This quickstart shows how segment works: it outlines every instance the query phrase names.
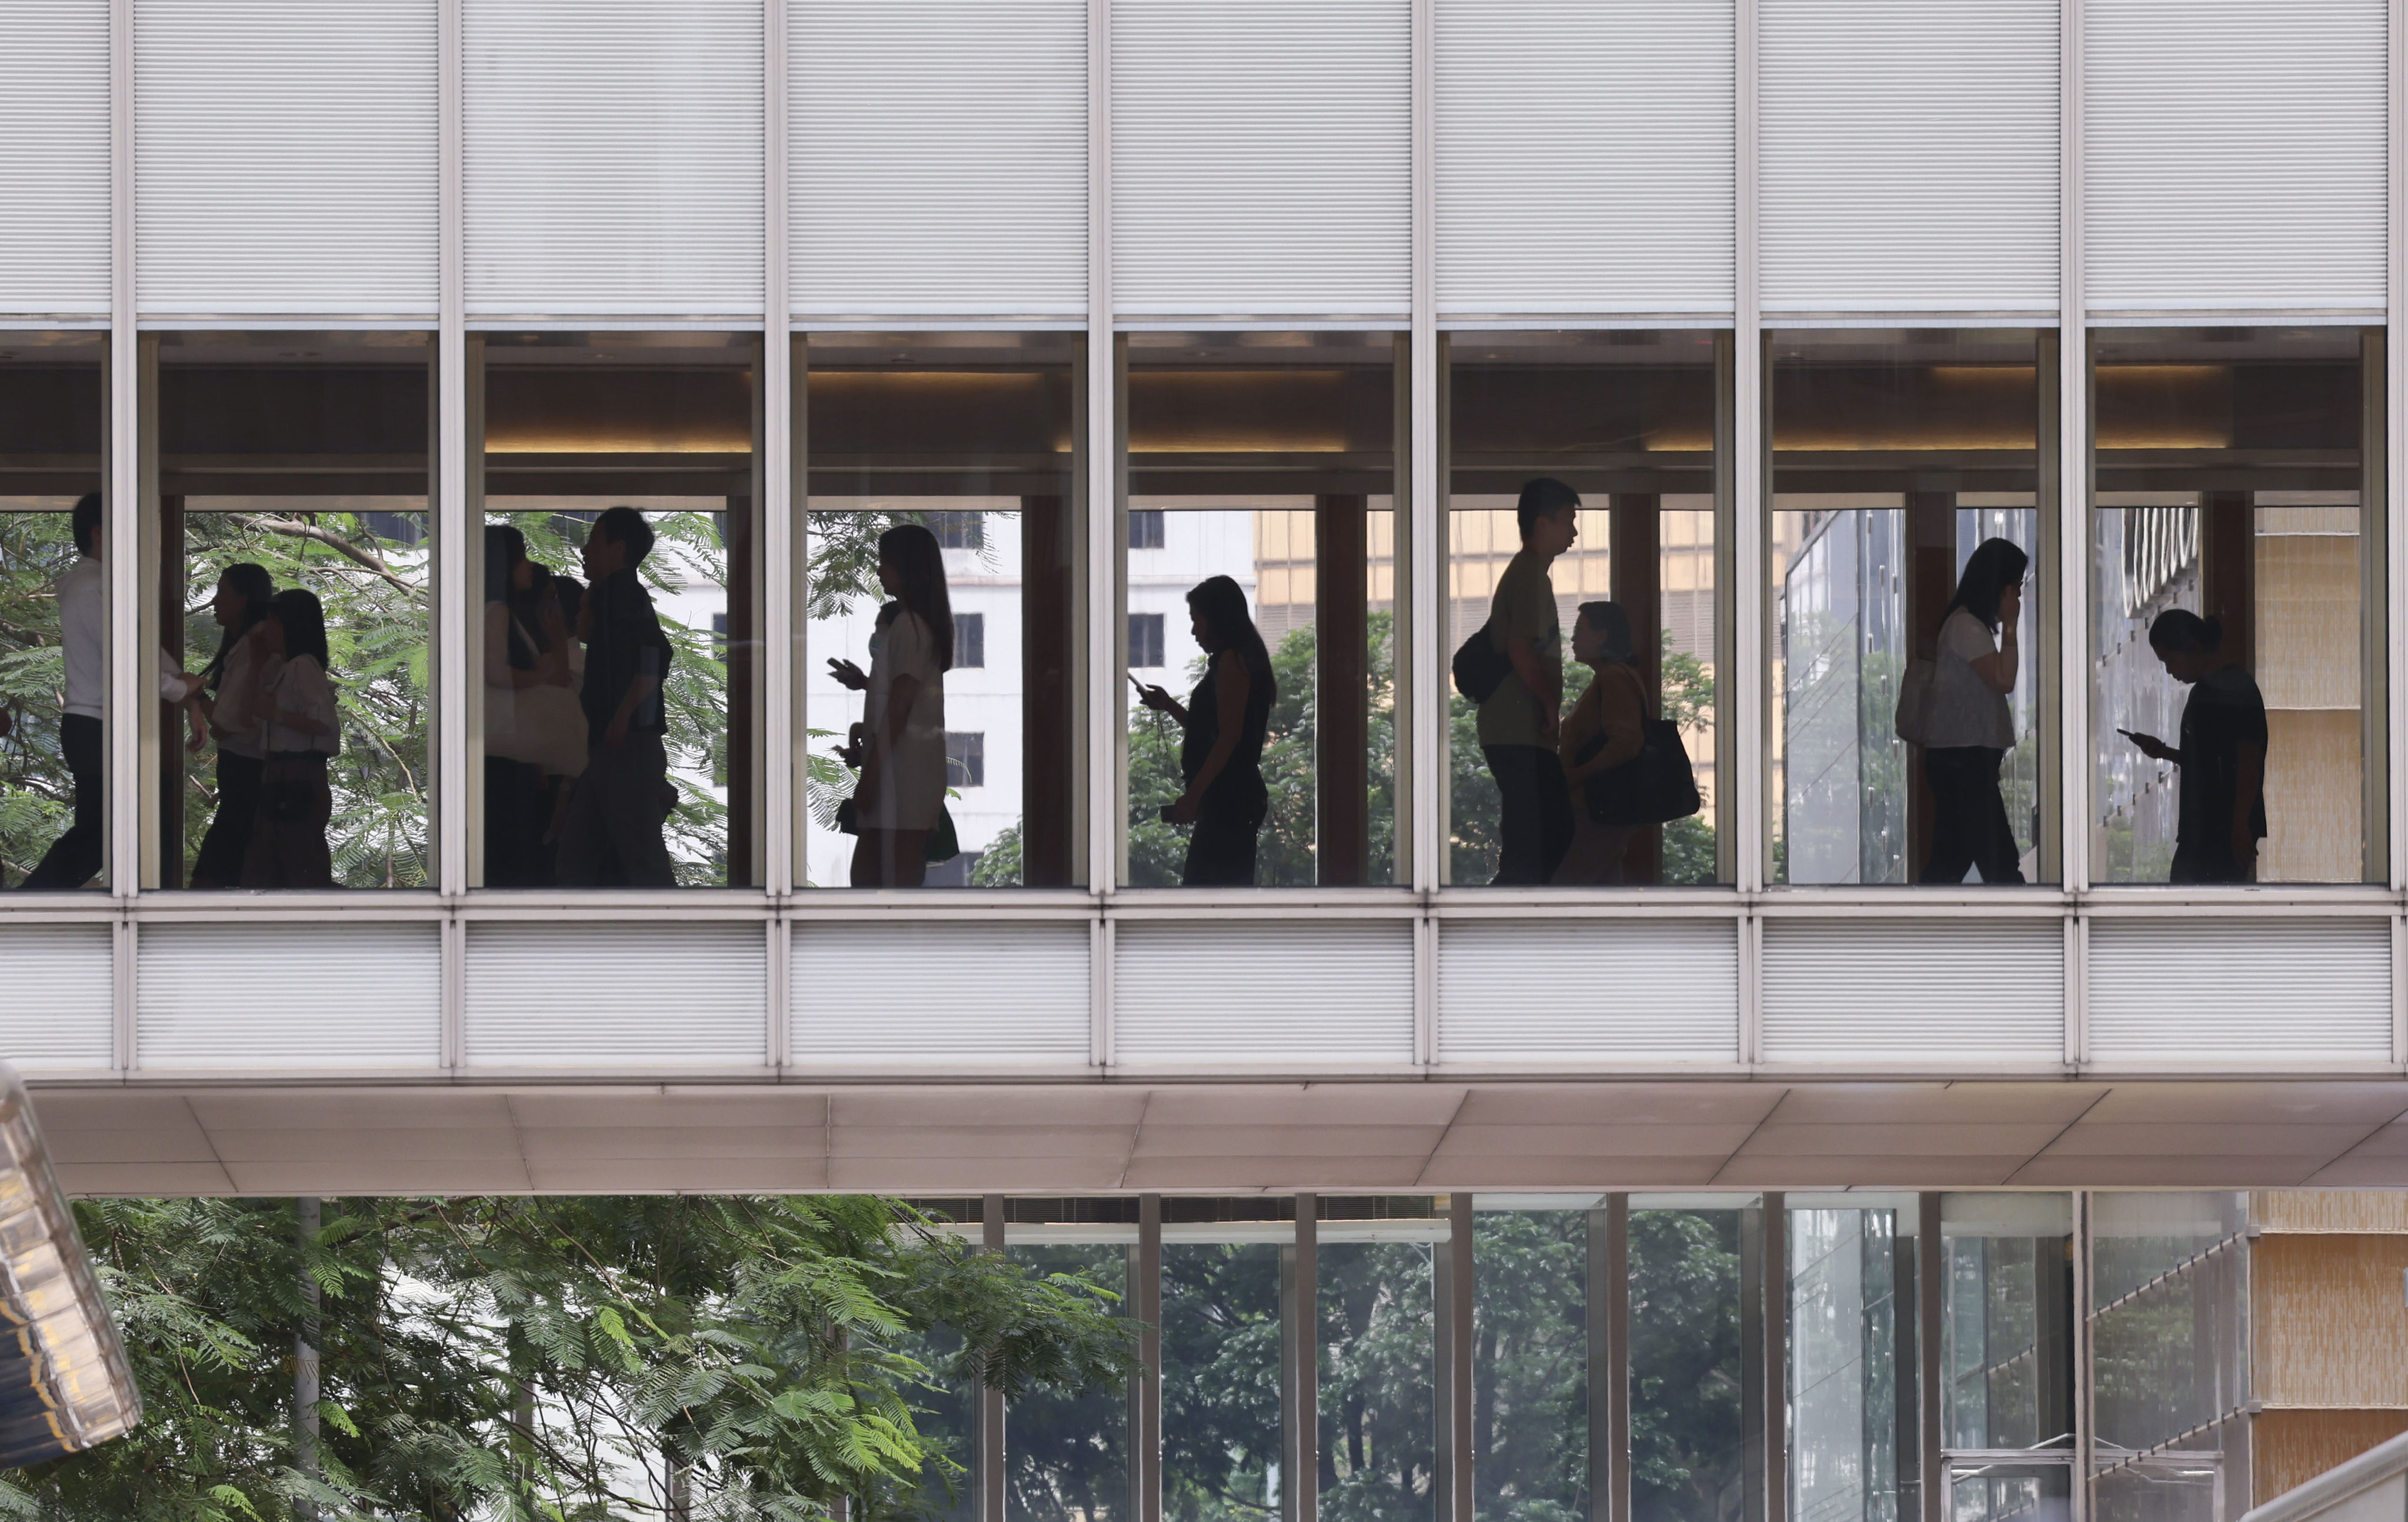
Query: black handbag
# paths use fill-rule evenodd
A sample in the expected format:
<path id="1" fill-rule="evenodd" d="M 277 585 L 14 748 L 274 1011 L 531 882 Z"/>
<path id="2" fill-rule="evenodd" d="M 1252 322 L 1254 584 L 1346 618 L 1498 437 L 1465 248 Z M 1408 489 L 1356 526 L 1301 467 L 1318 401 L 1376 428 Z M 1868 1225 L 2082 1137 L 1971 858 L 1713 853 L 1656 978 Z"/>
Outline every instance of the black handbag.
<path id="1" fill-rule="evenodd" d="M 1490 639 L 1490 623 L 1484 623 L 1455 650 L 1452 661 L 1453 679 L 1457 690 L 1475 704 L 1483 704 L 1497 691 L 1512 669 L 1510 656 L 1495 647 Z"/>
<path id="2" fill-rule="evenodd" d="M 1590 818 L 1598 825 L 1614 827 L 1657 824 L 1699 814 L 1703 804 L 1696 785 L 1693 768 L 1676 723 L 1669 719 L 1648 718 L 1642 722 L 1642 744 L 1639 754 L 1620 765 L 1589 778 L 1583 788 Z M 1576 763 L 1595 755 L 1607 742 L 1601 733 L 1584 746 L 1575 759 Z"/>

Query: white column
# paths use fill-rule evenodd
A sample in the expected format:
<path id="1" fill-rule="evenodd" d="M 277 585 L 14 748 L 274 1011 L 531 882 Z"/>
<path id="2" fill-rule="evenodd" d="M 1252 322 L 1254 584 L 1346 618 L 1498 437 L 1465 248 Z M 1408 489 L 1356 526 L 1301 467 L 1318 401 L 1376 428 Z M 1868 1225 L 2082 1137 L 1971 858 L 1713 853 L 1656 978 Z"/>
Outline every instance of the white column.
<path id="1" fill-rule="evenodd" d="M 758 664 L 763 704 L 759 771 L 763 788 L 761 885 L 773 896 L 787 895 L 797 879 L 795 753 L 795 676 L 799 632 L 794 628 L 794 570 L 798 539 L 790 426 L 793 417 L 788 191 L 788 31 L 786 0 L 764 0 L 765 39 L 764 208 L 765 319 L 761 385 L 761 538 L 756 562 L 761 581 L 759 615 L 753 622 L 761 644 Z M 782 984 L 781 975 L 772 973 L 772 989 Z"/>
<path id="2" fill-rule="evenodd" d="M 1742 891 L 1760 890 L 1765 882 L 1769 767 L 1765 749 L 1769 665 L 1765 645 L 1767 483 L 1761 363 L 1757 193 L 1757 7 L 1756 0 L 1738 0 L 1735 8 L 1735 260 L 1733 383 L 1732 474 L 1734 675 L 1735 760 L 1733 815 L 1736 823 L 1735 880 Z"/>
<path id="3" fill-rule="evenodd" d="M 468 489 L 468 348 L 465 321 L 465 264 L 462 0 L 440 0 L 438 33 L 438 298 L 434 605 L 437 685 L 435 749 L 437 857 L 437 885 L 450 898 L 465 892 L 470 881 L 471 828 L 477 812 L 471 797 L 470 702 L 481 690 L 470 657 L 475 645 L 470 610 L 477 601 L 469 576 L 476 533 Z M 457 987 L 459 977 L 446 976 L 447 991 Z M 446 939 L 447 952 L 456 950 L 456 937 Z"/>
<path id="4" fill-rule="evenodd" d="M 1087 670 L 1085 686 L 1086 861 L 1090 891 L 1100 898 L 1117 885 L 1120 827 L 1119 736 L 1126 725 L 1119 675 L 1121 634 L 1117 619 L 1120 505 L 1120 433 L 1116 354 L 1112 325 L 1111 0 L 1088 0 L 1088 327 L 1084 366 L 1084 479 Z M 1111 992 L 1105 958 L 1094 961 L 1100 1050 L 1110 1051 Z"/>
<path id="5" fill-rule="evenodd" d="M 2060 0 L 2060 301 L 2058 357 L 2058 585 L 2056 595 L 2059 671 L 2060 854 L 2064 885 L 2070 892 L 2089 887 L 2088 824 L 2092 810 L 2088 630 L 2089 391 L 2084 232 L 2084 0 Z"/>
<path id="6" fill-rule="evenodd" d="M 136 892 L 141 873 L 143 818 L 156 808 L 145 809 L 141 738 L 148 699 L 140 661 L 140 594 L 144 519 L 138 404 L 140 365 L 136 325 L 133 0 L 110 0 L 110 74 L 111 311 L 107 430 L 108 451 L 104 536 L 109 616 L 108 643 L 109 681 L 107 705 L 108 874 L 112 893 L 122 899 Z"/>

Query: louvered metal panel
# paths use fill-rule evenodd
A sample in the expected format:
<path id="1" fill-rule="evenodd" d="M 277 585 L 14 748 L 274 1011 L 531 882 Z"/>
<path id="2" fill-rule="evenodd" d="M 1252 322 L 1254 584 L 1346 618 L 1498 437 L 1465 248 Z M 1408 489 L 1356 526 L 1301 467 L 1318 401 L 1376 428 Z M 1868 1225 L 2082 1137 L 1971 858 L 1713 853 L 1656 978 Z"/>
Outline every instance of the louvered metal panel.
<path id="1" fill-rule="evenodd" d="M 2373 0 L 2086 0 L 2086 243 L 2087 300 L 2093 309 L 2354 307 L 2380 311 L 2386 303 L 2387 6 Z"/>
<path id="2" fill-rule="evenodd" d="M 1759 9 L 1761 243 L 1765 311 L 2056 311 L 2059 299 L 2059 0 L 1764 0 Z"/>
<path id="3" fill-rule="evenodd" d="M 139 301 L 145 312 L 433 314 L 437 306 L 437 17 L 435 0 L 137 0 L 135 29 Z"/>
<path id="4" fill-rule="evenodd" d="M 2216 919 L 2093 919 L 2088 933 L 2088 1057 L 2097 1063 L 2177 1066 L 2202 1063 L 2255 1064 L 2324 1060 L 2389 1061 L 2392 1052 L 2390 928 L 2386 920 Z"/>
<path id="5" fill-rule="evenodd" d="M 1738 1059 L 1738 957 L 1733 921 L 1646 920 L 1513 922 L 1472 920 L 1441 923 L 1439 941 L 1438 1054 L 1442 1063 L 1735 1062 Z"/>
<path id="6" fill-rule="evenodd" d="M 1440 0 L 1436 11 L 1437 279 L 1440 315 L 1534 313 L 1724 313 L 1732 309 L 1734 267 L 1734 21 L 1730 0 Z"/>
<path id="7" fill-rule="evenodd" d="M 1764 1058 L 1773 1062 L 1916 1063 L 1969 1067 L 1983 1062 L 2054 1063 L 2063 1060 L 2064 929 L 2061 920 L 1967 918 L 1811 920 L 1771 918 L 1764 923 L 1761 973 Z"/>
<path id="8" fill-rule="evenodd" d="M 1112 0 L 1112 235 L 1115 306 L 1124 315 L 1407 314 L 1410 299 L 1410 3 L 1400 0 Z"/>
<path id="9" fill-rule="evenodd" d="M 1318 923 L 1208 920 L 1184 923 L 1124 923 L 1117 928 L 1114 956 L 1116 1060 L 1128 1068 L 1200 1067 L 1218 1069 L 1394 1065 L 1412 1061 L 1412 933 L 1410 925 L 1325 920 Z"/>
<path id="10" fill-rule="evenodd" d="M 111 282 L 109 22 L 107 0 L 11 0 L 0 7 L 0 60 L 6 60 L 9 79 L 0 93 L 0 314 L 104 315 L 109 310 Z"/>
<path id="11" fill-rule="evenodd" d="M 759 1067 L 767 1061 L 766 932 L 758 923 L 660 922 L 482 923 L 468 927 L 466 971 L 466 1050 L 469 1064 L 487 1067 Z"/>
<path id="12" fill-rule="evenodd" d="M 793 932 L 791 1046 L 796 1067 L 867 1067 L 900 1072 L 974 1067 L 1078 1067 L 1091 1056 L 1090 932 L 1085 923 L 956 921 L 889 924 L 847 921 L 797 924 Z"/>
<path id="13" fill-rule="evenodd" d="M 433 1068 L 440 1066 L 440 939 L 437 924 L 275 922 L 154 924 L 142 927 L 137 938 L 136 1060 L 145 1069 L 209 1068 L 370 1069 Z"/>
<path id="14" fill-rule="evenodd" d="M 1087 307 L 1087 49 L 1085 0 L 790 0 L 790 132 L 792 296 L 795 311 L 810 314 L 1083 315 Z"/>
<path id="15" fill-rule="evenodd" d="M 473 315 L 612 314 L 757 315 L 762 299 L 763 15 L 756 0 L 464 0 L 467 310 Z"/>
<path id="16" fill-rule="evenodd" d="M 112 933 L 107 925 L 30 925 L 0 931 L 0 1059 L 24 1070 L 77 1069 L 106 1070 L 113 1065 L 114 1020 Z"/>

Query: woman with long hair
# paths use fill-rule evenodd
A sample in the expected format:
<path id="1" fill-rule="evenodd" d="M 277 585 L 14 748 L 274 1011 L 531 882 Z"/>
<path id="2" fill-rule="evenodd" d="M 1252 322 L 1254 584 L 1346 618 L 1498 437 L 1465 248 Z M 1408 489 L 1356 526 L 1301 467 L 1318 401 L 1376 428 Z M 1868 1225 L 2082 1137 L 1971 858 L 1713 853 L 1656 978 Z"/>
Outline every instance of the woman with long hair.
<path id="1" fill-rule="evenodd" d="M 2158 615 L 2148 631 L 2151 647 L 2172 677 L 2193 688 L 2182 713 L 2178 748 L 2147 734 L 2119 731 L 2146 755 L 2173 763 L 2181 769 L 2175 846 L 2168 880 L 2176 883 L 2246 883 L 2256 880 L 2258 843 L 2269 833 L 2263 791 L 2270 733 L 2263 697 L 2250 674 L 2220 651 L 2224 633 L 2219 619 L 2175 607 Z"/>
<path id="2" fill-rule="evenodd" d="M 1236 580 L 1215 575 L 1187 593 L 1193 635 L 1207 656 L 1206 671 L 1184 706 L 1158 686 L 1141 689 L 1143 706 L 1170 715 L 1183 729 L 1181 761 L 1186 789 L 1163 813 L 1169 822 L 1194 824 L 1182 878 L 1183 886 L 1254 886 L 1259 832 L 1268 813 L 1268 796 L 1259 765 L 1277 688 L 1268 653 Z"/>
<path id="3" fill-rule="evenodd" d="M 187 881 L 194 889 L 232 887 L 239 881 L 252 829 L 266 749 L 258 706 L 262 658 L 253 635 L 276 593 L 270 573 L 256 563 L 236 562 L 222 570 L 212 601 L 213 617 L 222 632 L 213 659 L 199 674 L 208 697 L 203 700 L 208 733 L 216 746 L 216 808 L 195 855 Z M 187 748 L 199 749 L 197 734 Z"/>
<path id="4" fill-rule="evenodd" d="M 1606 774 L 1638 757 L 1645 742 L 1644 721 L 1653 706 L 1639 670 L 1629 617 L 1619 605 L 1606 600 L 1580 604 L 1572 633 L 1572 655 L 1596 674 L 1559 727 L 1558 751 L 1575 804 L 1573 842 L 1550 881 L 1559 886 L 1620 884 L 1636 825 L 1600 825 L 1587 804 L 1597 790 L 1612 786 Z"/>
<path id="5" fill-rule="evenodd" d="M 878 580 L 891 600 L 882 608 L 869 642 L 870 669 L 866 675 L 851 660 L 829 659 L 833 678 L 852 690 L 867 690 L 864 716 L 838 755 L 860 773 L 851 802 L 856 839 L 851 882 L 861 887 L 917 887 L 924 881 L 927 838 L 939 822 L 948 778 L 944 736 L 943 677 L 954 660 L 954 632 L 940 547 L 934 533 L 923 524 L 909 521 L 887 528 L 878 539 Z"/>
<path id="6" fill-rule="evenodd" d="M 528 559 L 523 534 L 514 527 L 494 523 L 485 529 L 484 680 L 486 730 L 484 774 L 485 886 L 544 887 L 553 878 L 546 842 L 565 776 L 575 775 L 585 749 L 585 720 L 571 685 L 567 627 L 546 569 Z"/>
<path id="7" fill-rule="evenodd" d="M 1931 846 L 1920 879 L 1927 883 L 1959 883 L 1975 868 L 1985 884 L 2021 883 L 2020 855 L 2000 788 L 2003 756 L 2015 744 L 2009 699 L 2019 673 L 2018 621 L 2028 555 L 2011 541 L 1993 537 L 1979 544 L 1969 558 L 1940 627 L 1925 724 L 1923 763 L 1934 807 Z"/>
<path id="8" fill-rule="evenodd" d="M 292 588 L 275 595 L 255 634 L 264 659 L 275 662 L 262 690 L 266 751 L 253 832 L 245 855 L 242 884 L 253 888 L 323 888 L 335 886 L 326 832 L 332 815 L 328 761 L 338 749 L 338 713 L 328 668 L 330 658 L 322 605 L 314 592 Z"/>

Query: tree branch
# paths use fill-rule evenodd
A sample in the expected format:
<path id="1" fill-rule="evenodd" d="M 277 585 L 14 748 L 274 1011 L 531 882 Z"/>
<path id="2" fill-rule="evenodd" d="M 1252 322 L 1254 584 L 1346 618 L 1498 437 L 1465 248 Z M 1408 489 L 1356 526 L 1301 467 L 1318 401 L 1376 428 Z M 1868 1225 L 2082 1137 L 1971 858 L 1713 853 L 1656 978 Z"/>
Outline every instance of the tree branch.
<path id="1" fill-rule="evenodd" d="M 376 575 L 398 590 L 415 593 L 419 589 L 393 571 L 379 555 L 332 532 L 300 520 L 240 513 L 227 515 L 232 521 L 245 528 L 259 529 L 294 538 L 316 542 L 331 548 Z"/>

